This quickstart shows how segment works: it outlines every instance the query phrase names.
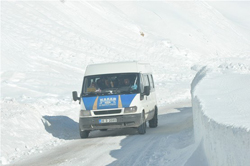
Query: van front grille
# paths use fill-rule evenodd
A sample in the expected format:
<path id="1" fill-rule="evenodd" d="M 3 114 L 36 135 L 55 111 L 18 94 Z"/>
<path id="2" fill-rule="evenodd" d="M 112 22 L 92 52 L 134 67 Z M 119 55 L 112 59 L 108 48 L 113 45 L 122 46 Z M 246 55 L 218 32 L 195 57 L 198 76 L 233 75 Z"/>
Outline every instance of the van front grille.
<path id="1" fill-rule="evenodd" d="M 117 109 L 119 110 L 112 110 L 98 111 L 94 111 L 95 116 L 96 115 L 100 115 L 113 114 L 117 114 L 121 113 L 121 109 Z"/>

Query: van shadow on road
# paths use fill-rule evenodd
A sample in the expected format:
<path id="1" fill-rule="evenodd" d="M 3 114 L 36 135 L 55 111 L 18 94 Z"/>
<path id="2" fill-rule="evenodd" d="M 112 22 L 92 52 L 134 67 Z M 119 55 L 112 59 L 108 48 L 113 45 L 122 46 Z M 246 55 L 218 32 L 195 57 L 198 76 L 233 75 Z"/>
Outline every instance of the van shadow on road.
<path id="1" fill-rule="evenodd" d="M 42 123 L 44 124 L 45 130 L 49 133 L 50 133 L 55 137 L 59 138 L 60 139 L 70 140 L 75 139 L 79 139 L 79 132 L 78 123 L 66 116 L 43 116 Z"/>
<path id="2" fill-rule="evenodd" d="M 192 149 L 192 144 L 194 143 L 193 130 L 192 107 L 183 107 L 181 108 L 175 108 L 176 112 L 174 112 L 158 115 L 159 123 L 157 128 L 151 128 L 147 127 L 147 132 L 143 135 L 130 135 L 122 140 L 120 143 L 121 148 L 110 152 L 110 156 L 116 159 L 115 161 L 109 164 L 109 166 L 122 165 L 178 165 L 188 159 L 189 153 L 186 153 L 187 149 Z M 180 156 L 184 157 L 182 161 L 177 157 L 182 157 Z"/>
<path id="3" fill-rule="evenodd" d="M 191 107 L 184 107 L 182 108 L 176 108 L 179 112 L 163 114 L 162 115 L 158 115 L 159 123 L 158 127 L 156 128 L 149 128 L 147 125 L 147 133 L 142 136 L 160 134 L 160 135 L 165 134 L 170 134 L 177 133 L 182 130 L 191 126 L 192 124 L 192 112 Z M 66 116 L 43 116 L 43 118 L 41 119 L 46 131 L 51 134 L 55 137 L 61 139 L 67 140 L 80 139 L 79 132 L 79 124 L 72 119 Z M 91 132 L 89 138 L 107 137 L 114 136 L 140 136 L 135 128 L 126 128 L 124 129 L 116 129 L 105 131 L 101 131 L 97 130 Z"/>

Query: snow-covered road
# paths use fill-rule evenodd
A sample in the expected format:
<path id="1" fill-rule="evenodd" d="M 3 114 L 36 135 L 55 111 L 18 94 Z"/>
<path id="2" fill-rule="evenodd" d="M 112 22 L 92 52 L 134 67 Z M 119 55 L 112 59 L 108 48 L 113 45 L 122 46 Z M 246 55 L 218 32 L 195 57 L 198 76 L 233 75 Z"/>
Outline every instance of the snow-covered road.
<path id="1" fill-rule="evenodd" d="M 192 110 L 189 103 L 178 103 L 165 107 L 161 107 L 159 111 L 159 126 L 156 128 L 151 128 L 147 127 L 147 133 L 144 135 L 139 135 L 136 129 L 131 128 L 102 131 L 97 131 L 91 132 L 89 139 L 80 139 L 77 131 L 76 131 L 74 136 L 75 138 L 68 141 L 64 144 L 53 149 L 40 154 L 32 155 L 20 161 L 13 163 L 13 165 L 80 165 L 139 165 L 184 165 L 192 153 L 187 153 L 187 151 L 193 152 L 194 148 L 193 126 L 192 115 Z M 78 130 L 73 125 L 72 130 Z M 62 129 L 65 126 L 61 126 Z"/>
<path id="2" fill-rule="evenodd" d="M 230 127 L 246 119 L 241 126 L 249 126 L 248 100 L 249 76 L 241 73 L 249 74 L 250 50 L 250 1 L 221 2 L 213 1 L 109 1 L 70 1 L 66 0 L 50 1 L 45 0 L 37 1 L 12 1 L 2 0 L 1 5 L 1 137 L 0 165 L 83 165 L 159 165 L 176 166 L 209 165 L 213 166 L 224 158 L 223 164 L 227 166 L 231 164 L 233 160 L 239 165 L 248 165 L 249 160 L 239 157 L 249 156 L 249 127 L 242 132 Z M 79 138 L 78 123 L 79 107 L 78 103 L 72 101 L 72 90 L 81 91 L 82 80 L 86 66 L 92 64 L 119 61 L 143 61 L 151 64 L 154 77 L 158 104 L 160 108 L 159 121 L 159 127 L 154 129 L 148 127 L 146 135 L 138 135 L 135 129 L 111 130 L 103 132 L 97 131 L 90 133 L 90 138 L 84 140 Z M 193 115 L 194 129 L 192 125 L 192 113 L 190 104 L 179 103 L 183 101 L 191 101 L 191 82 L 199 70 L 208 65 L 215 70 L 223 68 L 222 77 L 217 75 L 196 92 L 199 99 L 203 99 L 204 92 L 218 92 L 227 87 L 226 83 L 235 80 L 223 97 L 224 105 L 218 102 L 216 106 L 212 100 L 206 100 L 198 103 Z M 232 99 L 240 99 L 240 107 L 233 107 L 240 120 L 236 121 L 234 117 L 223 116 L 228 113 L 228 101 L 235 106 L 239 105 L 235 100 L 228 100 L 227 96 L 235 96 L 235 92 L 242 97 L 232 97 Z M 197 129 L 204 126 L 204 130 L 198 130 L 198 136 L 207 138 L 205 142 L 194 141 Z M 196 119 L 204 119 L 202 112 L 207 112 L 212 109 L 212 116 L 206 121 Z M 239 76 L 223 76 L 231 70 L 238 70 Z M 206 125 L 218 118 L 217 111 L 221 111 L 218 124 Z M 210 98 L 222 101 L 219 93 L 214 93 Z M 230 146 L 237 155 L 230 153 L 221 145 Z M 229 120 L 228 124 L 223 129 L 222 122 Z M 245 151 L 239 146 L 238 141 L 243 143 Z M 216 138 L 227 135 L 227 140 Z M 227 131 L 234 134 L 228 136 Z M 225 77 L 230 81 L 223 81 Z M 237 81 L 243 81 L 239 85 Z"/>

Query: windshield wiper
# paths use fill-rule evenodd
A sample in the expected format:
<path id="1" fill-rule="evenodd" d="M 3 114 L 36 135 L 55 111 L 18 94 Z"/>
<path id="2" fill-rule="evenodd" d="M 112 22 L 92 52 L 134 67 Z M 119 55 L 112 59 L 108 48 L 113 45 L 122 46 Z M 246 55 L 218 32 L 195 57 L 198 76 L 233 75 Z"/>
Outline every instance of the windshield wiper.
<path id="1" fill-rule="evenodd" d="M 83 93 L 82 97 L 83 96 L 96 96 L 97 94 L 97 92 L 89 92 L 87 93 Z"/>
<path id="2" fill-rule="evenodd" d="M 121 94 L 131 94 L 135 92 L 129 91 L 121 91 Z"/>
<path id="3" fill-rule="evenodd" d="M 98 93 L 102 95 L 113 94 L 112 91 L 101 91 L 102 92 Z"/>

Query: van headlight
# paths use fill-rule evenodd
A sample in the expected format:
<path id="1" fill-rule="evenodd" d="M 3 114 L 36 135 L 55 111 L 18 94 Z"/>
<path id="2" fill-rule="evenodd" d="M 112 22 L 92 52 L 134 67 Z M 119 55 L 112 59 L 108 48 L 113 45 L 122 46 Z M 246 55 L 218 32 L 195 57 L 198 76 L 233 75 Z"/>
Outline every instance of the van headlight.
<path id="1" fill-rule="evenodd" d="M 137 111 L 137 107 L 135 106 L 131 107 L 127 107 L 124 109 L 124 113 L 132 113 Z"/>
<path id="2" fill-rule="evenodd" d="M 80 110 L 80 116 L 91 116 L 90 110 Z"/>

